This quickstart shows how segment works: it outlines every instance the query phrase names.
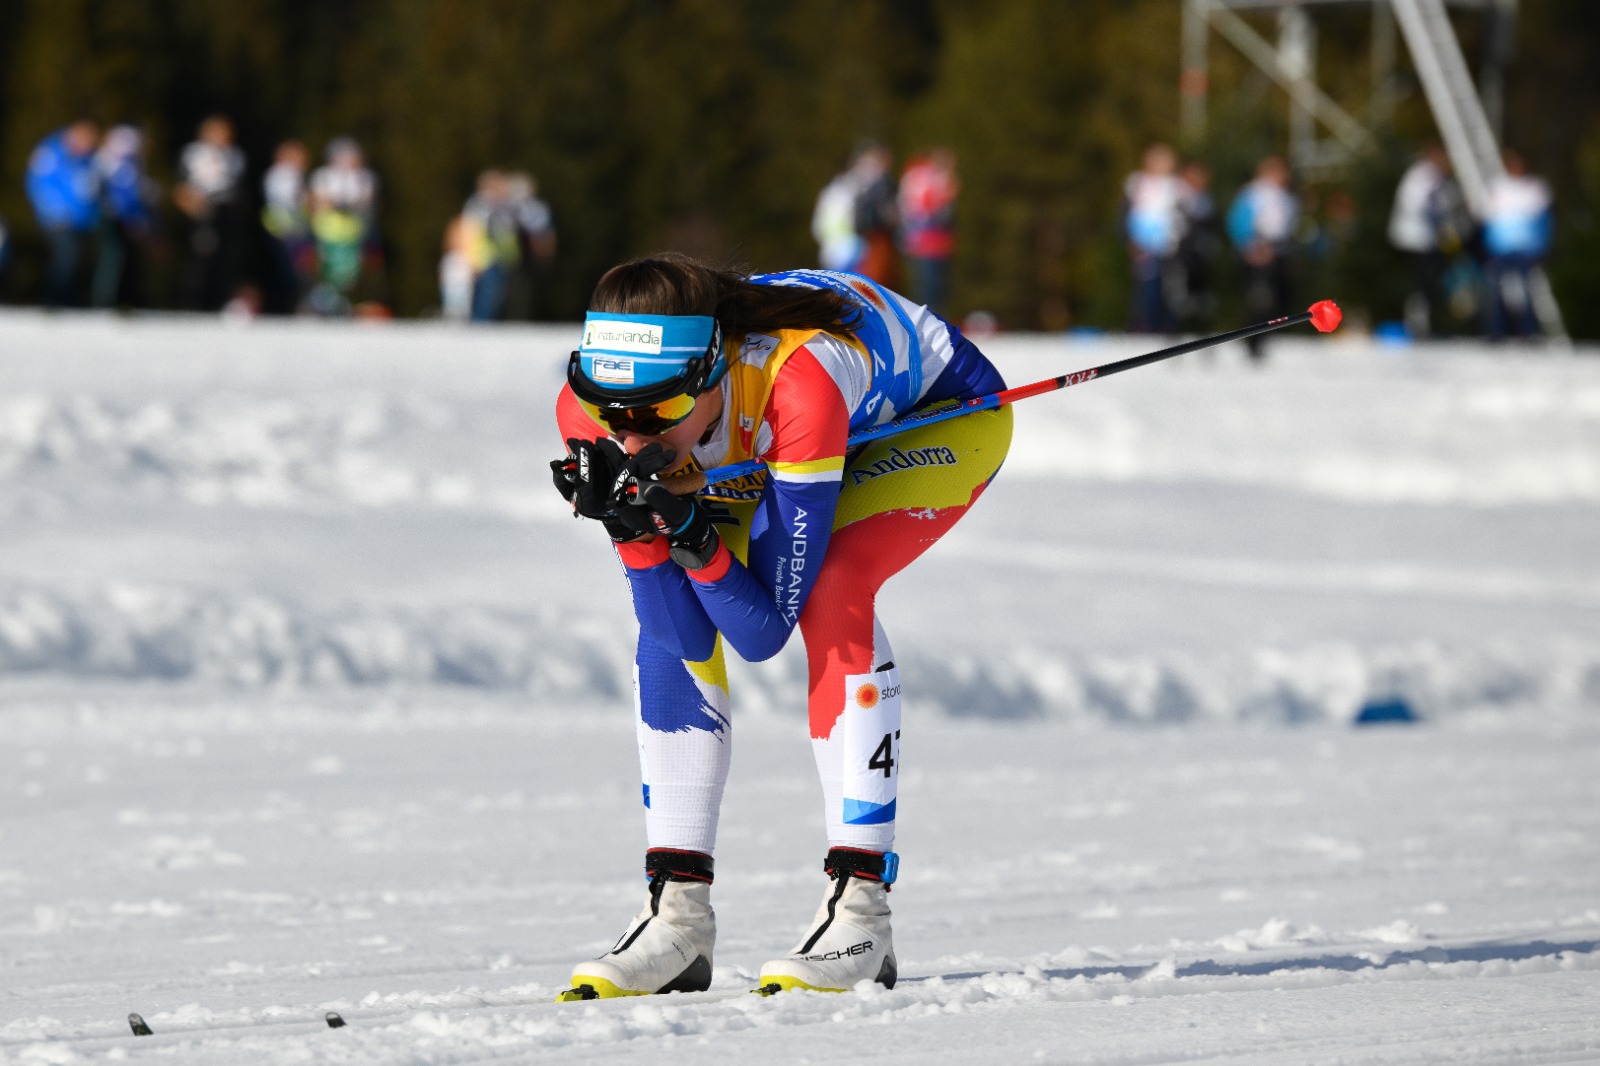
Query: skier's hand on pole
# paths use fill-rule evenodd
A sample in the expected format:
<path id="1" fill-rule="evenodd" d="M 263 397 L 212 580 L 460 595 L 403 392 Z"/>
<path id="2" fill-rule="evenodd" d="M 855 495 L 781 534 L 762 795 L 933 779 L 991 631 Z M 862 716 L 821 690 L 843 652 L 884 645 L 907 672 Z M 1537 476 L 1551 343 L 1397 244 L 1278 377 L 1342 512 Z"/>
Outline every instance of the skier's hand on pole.
<path id="1" fill-rule="evenodd" d="M 570 437 L 567 441 L 568 456 L 550 463 L 555 487 L 568 502 L 578 516 L 599 520 L 611 512 L 612 483 L 619 467 L 628 459 L 618 443 L 608 438 L 596 441 Z"/>
<path id="2" fill-rule="evenodd" d="M 667 537 L 673 560 L 688 569 L 701 569 L 709 563 L 720 542 L 714 526 L 717 517 L 692 496 L 678 495 L 657 476 L 674 462 L 676 455 L 658 443 L 650 443 L 618 471 L 612 501 L 617 509 L 619 522 L 630 528 Z"/>
<path id="3" fill-rule="evenodd" d="M 622 521 L 616 502 L 619 486 L 626 481 L 632 460 L 615 440 L 606 438 L 596 441 L 570 437 L 567 442 L 569 454 L 550 463 L 554 486 L 572 506 L 575 516 L 601 521 L 613 541 L 624 542 L 636 540 L 654 531 Z"/>
<path id="4" fill-rule="evenodd" d="M 691 495 L 676 495 L 666 484 L 653 480 L 645 488 L 640 502 L 632 510 L 646 512 L 656 532 L 667 537 L 672 559 L 686 569 L 699 570 L 709 565 L 721 542 L 714 525 L 715 518 L 704 504 Z"/>

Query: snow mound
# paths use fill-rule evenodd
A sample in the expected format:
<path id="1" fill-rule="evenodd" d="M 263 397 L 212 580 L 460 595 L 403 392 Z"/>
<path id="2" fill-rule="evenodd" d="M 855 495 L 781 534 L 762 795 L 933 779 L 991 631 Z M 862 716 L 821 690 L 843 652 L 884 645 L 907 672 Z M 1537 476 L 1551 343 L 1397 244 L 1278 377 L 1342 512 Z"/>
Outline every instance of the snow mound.
<path id="1" fill-rule="evenodd" d="M 521 690 L 546 698 L 581 696 L 587 701 L 608 702 L 627 698 L 623 683 L 630 671 L 627 653 L 599 627 L 533 615 L 517 616 L 469 607 L 416 612 L 357 609 L 318 611 L 262 596 L 235 596 L 170 587 L 118 583 L 81 596 L 41 587 L 0 589 L 0 676 L 33 674 L 75 678 L 212 682 L 245 689 L 279 686 L 442 685 Z"/>
<path id="2" fill-rule="evenodd" d="M 133 400 L 78 394 L 59 396 L 24 394 L 0 398 L 0 486 L 23 487 L 67 501 L 81 501 L 97 492 L 181 500 L 194 505 L 295 508 L 334 504 L 362 507 L 476 508 L 518 514 L 539 511 L 515 450 L 504 444 L 525 439 L 503 425 L 492 403 L 475 404 L 472 410 L 414 393 L 397 395 L 357 392 L 337 395 L 260 397 L 223 393 L 194 397 Z M 517 469 L 503 479 L 494 478 L 497 453 Z M 493 429 L 502 431 L 492 443 L 482 437 Z"/>
<path id="3" fill-rule="evenodd" d="M 573 616 L 571 609 L 532 614 L 467 605 L 418 610 L 366 606 L 315 608 L 272 597 L 115 582 L 83 593 L 42 585 L 0 586 L 0 676 L 214 683 L 242 690 L 279 688 L 444 687 L 528 693 L 537 704 L 627 705 L 632 648 L 600 617 Z M 1575 639 L 1542 646 L 1330 643 L 1212 655 L 1180 650 L 1129 655 L 1087 654 L 1041 645 L 968 651 L 946 648 L 905 654 L 913 703 L 958 717 L 1168 724 L 1237 720 L 1291 723 L 1350 719 L 1370 701 L 1403 701 L 1421 718 L 1465 712 L 1563 708 L 1578 714 L 1600 708 L 1600 645 Z M 805 683 L 803 658 L 797 648 L 771 664 L 729 663 L 736 707 L 743 713 L 799 713 Z"/>

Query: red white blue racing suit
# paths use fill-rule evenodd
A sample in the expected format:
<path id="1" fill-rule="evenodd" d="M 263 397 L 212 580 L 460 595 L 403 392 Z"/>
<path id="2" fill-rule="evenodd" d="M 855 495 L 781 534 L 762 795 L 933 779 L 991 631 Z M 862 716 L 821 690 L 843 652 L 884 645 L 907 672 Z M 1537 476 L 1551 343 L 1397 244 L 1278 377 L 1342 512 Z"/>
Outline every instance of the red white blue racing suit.
<path id="1" fill-rule="evenodd" d="M 809 660 L 809 725 L 824 794 L 830 845 L 892 851 L 901 733 L 899 670 L 873 607 L 879 587 L 946 533 L 983 491 L 1005 458 L 1012 431 L 1009 406 L 965 416 L 848 449 L 848 435 L 934 404 L 986 395 L 1006 387 L 995 367 L 956 328 L 928 310 L 858 275 L 804 270 L 751 277 L 758 284 L 824 287 L 843 293 L 859 306 L 862 326 L 854 337 L 804 329 L 728 338 L 722 416 L 693 450 L 691 469 L 707 469 L 753 457 L 765 461 L 765 473 L 706 490 L 705 496 L 724 501 L 738 523 L 719 525 L 723 544 L 705 568 L 688 572 L 669 559 L 665 539 L 617 546 L 640 626 L 634 683 L 649 846 L 712 853 L 732 734 L 723 643 L 751 662 L 775 656 L 798 624 Z M 598 439 L 606 435 L 565 388 L 557 404 L 562 436 Z"/>

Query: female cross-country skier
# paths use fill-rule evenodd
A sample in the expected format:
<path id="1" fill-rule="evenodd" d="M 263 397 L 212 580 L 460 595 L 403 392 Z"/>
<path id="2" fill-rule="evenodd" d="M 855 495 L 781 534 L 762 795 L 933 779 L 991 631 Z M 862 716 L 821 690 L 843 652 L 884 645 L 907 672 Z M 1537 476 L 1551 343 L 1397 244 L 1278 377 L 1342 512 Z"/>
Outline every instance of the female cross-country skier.
<path id="1" fill-rule="evenodd" d="M 828 890 L 812 924 L 794 950 L 761 966 L 760 988 L 845 991 L 864 979 L 892 987 L 897 976 L 887 895 L 898 866 L 894 843 L 901 734 L 901 683 L 894 653 L 873 609 L 879 588 L 947 532 L 979 497 L 1005 458 L 1013 428 L 1009 406 L 960 417 L 851 449 L 849 434 L 936 404 L 992 393 L 1006 387 L 996 369 L 953 324 L 862 276 L 811 270 L 744 276 L 672 254 L 617 265 L 600 279 L 556 409 L 569 455 L 551 464 L 557 488 L 580 515 L 602 522 L 626 573 L 640 630 L 636 659 L 637 727 L 647 834 L 648 901 L 611 951 L 574 969 L 571 999 L 708 989 L 716 926 L 710 899 L 719 808 L 729 765 L 731 717 L 723 644 L 751 662 L 775 656 L 799 625 L 809 664 L 809 726 L 825 804 Z M 765 471 L 691 495 L 676 495 L 664 480 L 752 458 L 764 462 Z"/>

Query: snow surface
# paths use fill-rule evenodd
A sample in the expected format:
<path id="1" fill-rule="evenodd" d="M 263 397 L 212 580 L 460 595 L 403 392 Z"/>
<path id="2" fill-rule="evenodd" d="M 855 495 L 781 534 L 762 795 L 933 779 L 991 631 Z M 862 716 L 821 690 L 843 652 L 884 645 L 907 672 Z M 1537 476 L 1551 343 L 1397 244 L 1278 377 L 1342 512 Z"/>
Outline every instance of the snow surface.
<path id="1" fill-rule="evenodd" d="M 1021 404 L 1012 457 L 978 509 L 883 597 L 909 693 L 895 928 L 902 983 L 846 996 L 746 994 L 762 960 L 789 948 L 820 898 L 821 817 L 805 733 L 800 649 L 734 672 L 738 744 L 719 848 L 717 971 L 712 993 L 600 1004 L 553 1004 L 573 962 L 604 950 L 642 899 L 637 775 L 627 694 L 631 632 L 623 586 L 594 526 L 567 517 L 544 468 L 557 447 L 548 409 L 575 329 L 272 324 L 0 314 L 0 1063 L 718 1061 L 1401 1063 L 1600 1063 L 1600 359 L 1459 346 L 1394 351 L 1342 336 L 1285 338 L 1262 369 L 1230 350 L 1148 368 Z M 1014 336 L 984 342 L 1015 384 L 1140 352 L 1139 341 Z M 1351 729 L 1362 705 L 1401 699 L 1421 724 Z M 142 1013 L 157 1035 L 133 1037 L 128 1012 Z"/>

